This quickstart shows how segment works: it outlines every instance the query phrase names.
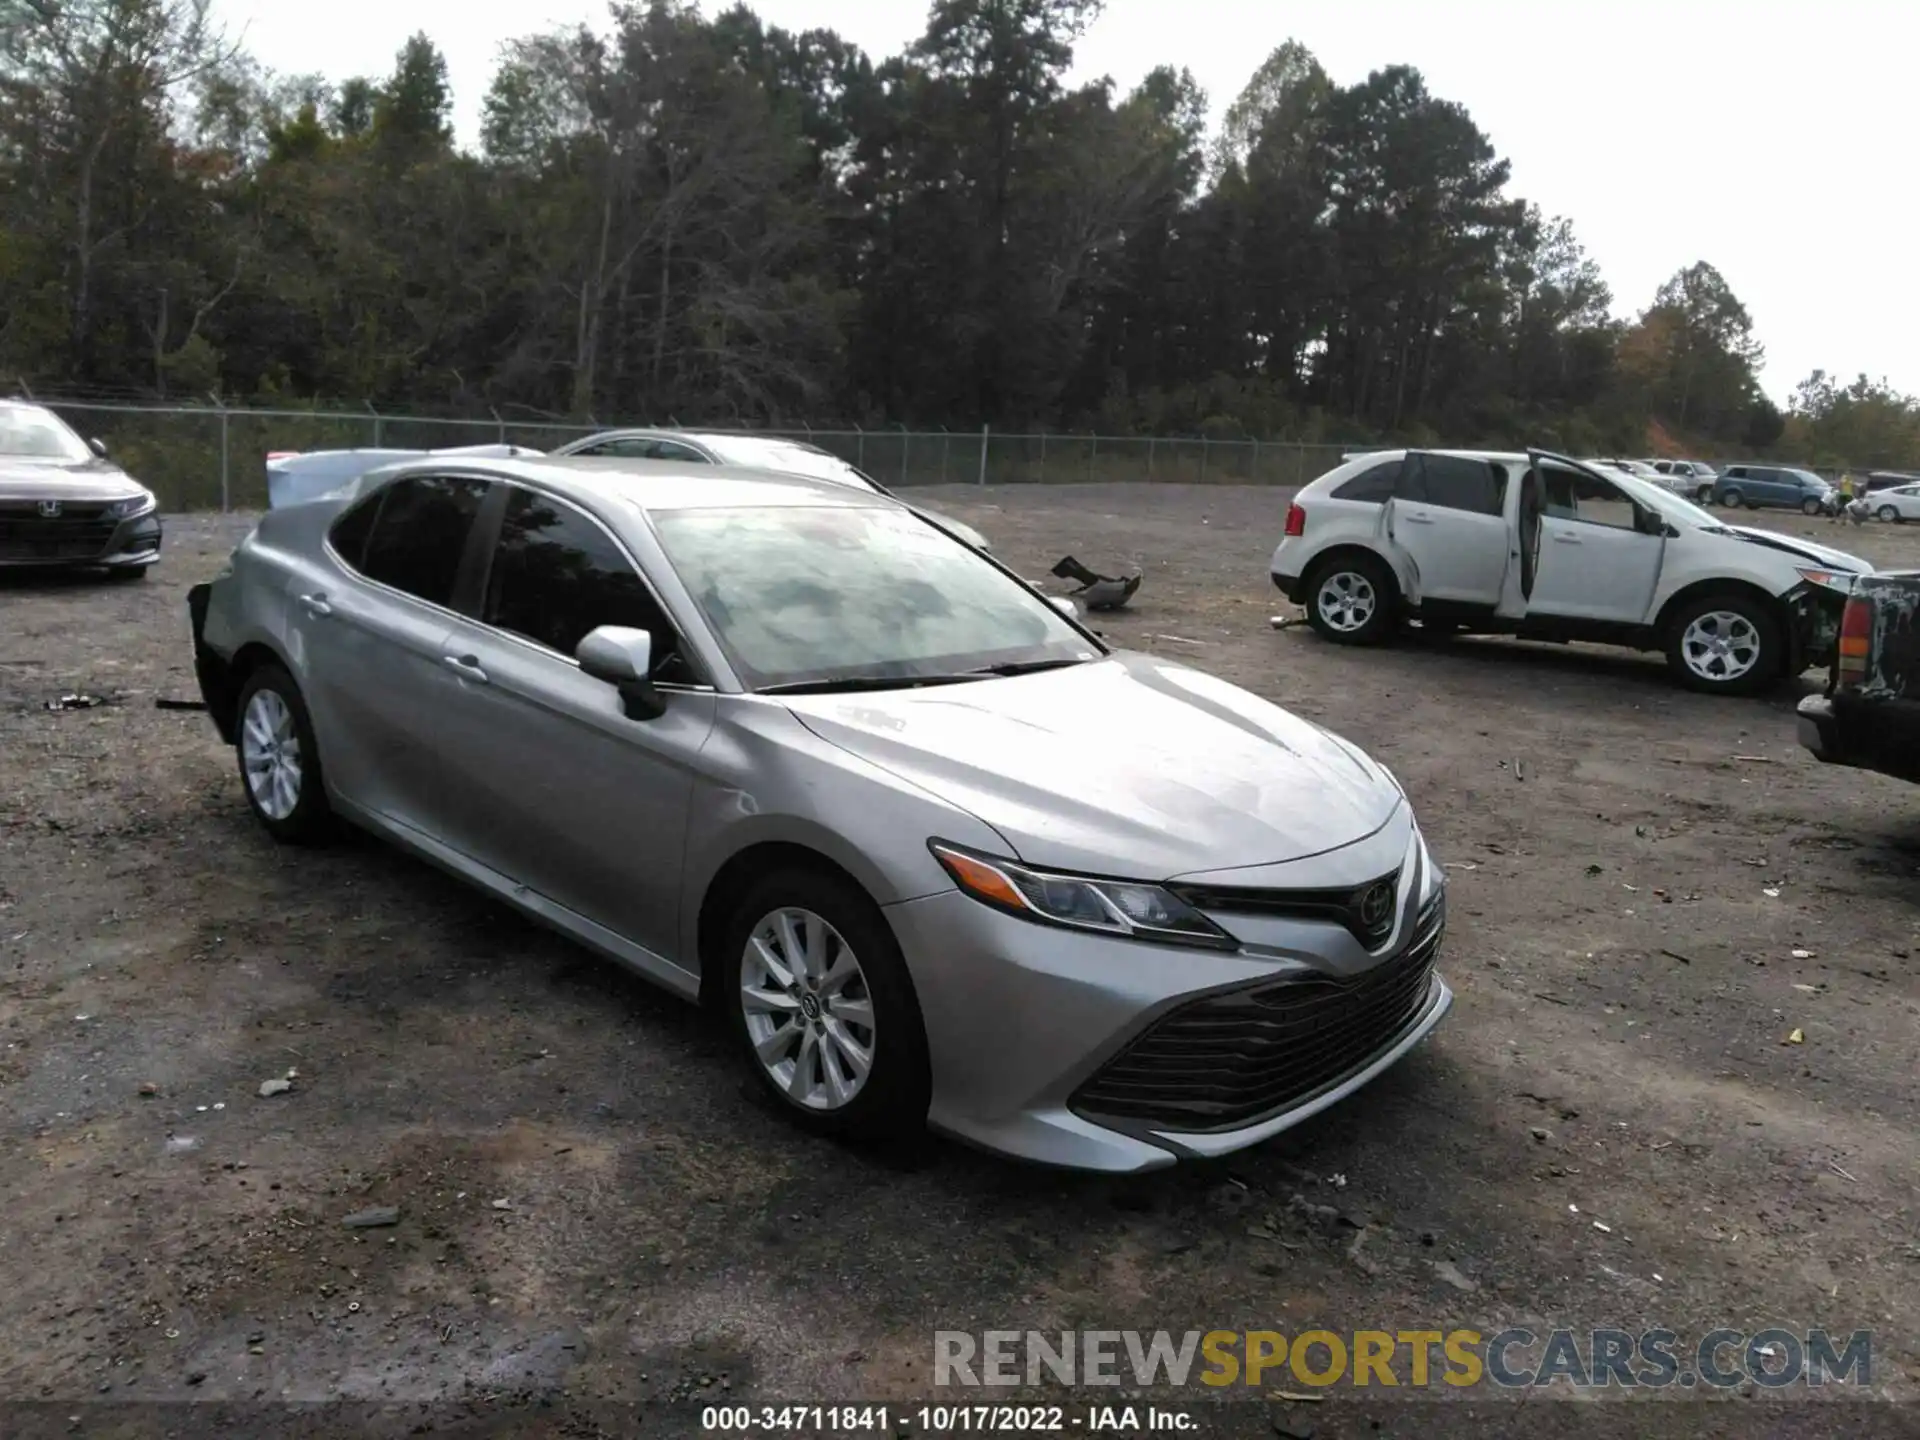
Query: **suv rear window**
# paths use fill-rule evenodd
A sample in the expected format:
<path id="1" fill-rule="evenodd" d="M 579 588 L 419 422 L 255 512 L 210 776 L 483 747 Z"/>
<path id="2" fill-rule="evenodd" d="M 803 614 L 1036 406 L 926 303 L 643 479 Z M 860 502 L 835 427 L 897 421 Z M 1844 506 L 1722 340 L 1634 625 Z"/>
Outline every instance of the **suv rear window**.
<path id="1" fill-rule="evenodd" d="M 1333 498 L 1374 503 L 1382 503 L 1394 497 L 1397 482 L 1404 462 L 1397 458 L 1373 465 L 1345 482 L 1333 491 Z"/>

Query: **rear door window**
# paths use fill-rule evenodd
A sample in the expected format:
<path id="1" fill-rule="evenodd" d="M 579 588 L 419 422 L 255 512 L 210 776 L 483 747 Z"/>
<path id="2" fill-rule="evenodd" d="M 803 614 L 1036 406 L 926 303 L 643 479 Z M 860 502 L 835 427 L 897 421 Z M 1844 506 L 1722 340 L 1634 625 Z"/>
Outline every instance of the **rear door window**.
<path id="1" fill-rule="evenodd" d="M 1395 497 L 1397 482 L 1403 467 L 1403 461 L 1398 458 L 1373 465 L 1344 482 L 1333 491 L 1333 498 L 1372 503 L 1382 503 Z"/>
<path id="2" fill-rule="evenodd" d="M 1445 455 L 1421 455 L 1410 458 L 1410 468 L 1417 468 L 1417 477 L 1412 479 L 1409 496 L 1439 507 L 1492 516 L 1502 515 L 1505 479 L 1505 470 L 1488 461 Z"/>
<path id="3" fill-rule="evenodd" d="M 437 605 L 451 608 L 464 554 L 489 486 L 487 481 L 465 477 L 418 476 L 404 478 L 381 489 L 377 509 L 357 567 L 367 577 Z M 344 558 L 352 558 L 336 543 Z"/>

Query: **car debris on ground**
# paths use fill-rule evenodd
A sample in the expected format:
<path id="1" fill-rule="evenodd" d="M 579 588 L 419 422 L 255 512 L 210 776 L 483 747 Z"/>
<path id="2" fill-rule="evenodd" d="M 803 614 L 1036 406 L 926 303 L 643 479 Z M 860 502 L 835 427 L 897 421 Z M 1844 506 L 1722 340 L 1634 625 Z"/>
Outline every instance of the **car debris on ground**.
<path id="1" fill-rule="evenodd" d="M 1088 568 L 1071 555 L 1066 555 L 1053 566 L 1050 573 L 1057 577 L 1078 582 L 1081 588 L 1069 593 L 1091 611 L 1109 611 L 1119 609 L 1129 601 L 1139 588 L 1144 575 L 1137 572 L 1129 577 L 1116 577 L 1101 575 Z"/>

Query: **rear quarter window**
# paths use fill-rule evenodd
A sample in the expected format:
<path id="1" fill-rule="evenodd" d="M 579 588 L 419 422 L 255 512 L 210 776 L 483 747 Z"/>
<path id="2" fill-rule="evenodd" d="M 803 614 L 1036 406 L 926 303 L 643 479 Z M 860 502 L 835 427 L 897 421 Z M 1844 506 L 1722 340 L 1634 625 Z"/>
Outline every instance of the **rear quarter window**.
<path id="1" fill-rule="evenodd" d="M 1392 460 L 1380 462 L 1362 471 L 1333 489 L 1331 498 L 1372 503 L 1382 503 L 1394 497 L 1397 482 L 1404 462 L 1397 458 Z"/>

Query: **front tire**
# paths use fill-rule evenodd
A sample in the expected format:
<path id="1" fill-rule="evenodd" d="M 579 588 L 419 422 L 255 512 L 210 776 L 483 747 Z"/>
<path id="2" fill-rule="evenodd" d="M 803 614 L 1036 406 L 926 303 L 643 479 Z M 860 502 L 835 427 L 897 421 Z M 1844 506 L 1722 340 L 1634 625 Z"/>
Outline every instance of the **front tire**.
<path id="1" fill-rule="evenodd" d="M 1883 522 L 1890 523 L 1900 523 L 1902 519 L 1900 512 L 1894 507 L 1890 505 L 1882 505 L 1877 512 L 1877 518 Z"/>
<path id="2" fill-rule="evenodd" d="M 1736 510 L 1742 507 L 1744 498 L 1738 489 L 1729 489 L 1723 492 L 1721 503 L 1727 508 Z"/>
<path id="3" fill-rule="evenodd" d="M 899 1139 L 924 1128 L 931 1092 L 928 1048 L 920 1009 L 899 945 L 872 899 L 848 881 L 819 871 L 792 869 L 772 873 L 754 884 L 736 908 L 724 936 L 723 994 L 744 1059 L 788 1118 L 813 1132 L 870 1141 Z"/>
<path id="4" fill-rule="evenodd" d="M 1398 597 L 1396 584 L 1383 563 L 1369 555 L 1334 556 L 1316 566 L 1308 578 L 1306 606 L 1311 626 L 1326 639 L 1345 645 L 1370 645 L 1382 643 L 1393 633 Z"/>
<path id="5" fill-rule="evenodd" d="M 1713 491 L 1711 486 L 1702 486 L 1697 489 L 1694 496 L 1695 502 L 1703 507 L 1713 504 Z"/>
<path id="6" fill-rule="evenodd" d="M 287 844 L 315 844 L 329 837 L 334 826 L 310 719 L 297 684 L 283 667 L 269 662 L 253 670 L 244 683 L 236 706 L 236 753 L 249 807 L 275 841 Z"/>
<path id="7" fill-rule="evenodd" d="M 1683 684 L 1702 693 L 1753 695 L 1776 683 L 1785 672 L 1785 642 L 1779 621 L 1771 608 L 1755 598 L 1734 592 L 1707 595 L 1686 604 L 1671 619 L 1666 650 L 1670 672 Z"/>
<path id="8" fill-rule="evenodd" d="M 1822 514 L 1825 508 L 1819 500 L 1810 497 L 1804 500 L 1801 508 L 1804 514 L 1810 517 L 1816 517 Z"/>

